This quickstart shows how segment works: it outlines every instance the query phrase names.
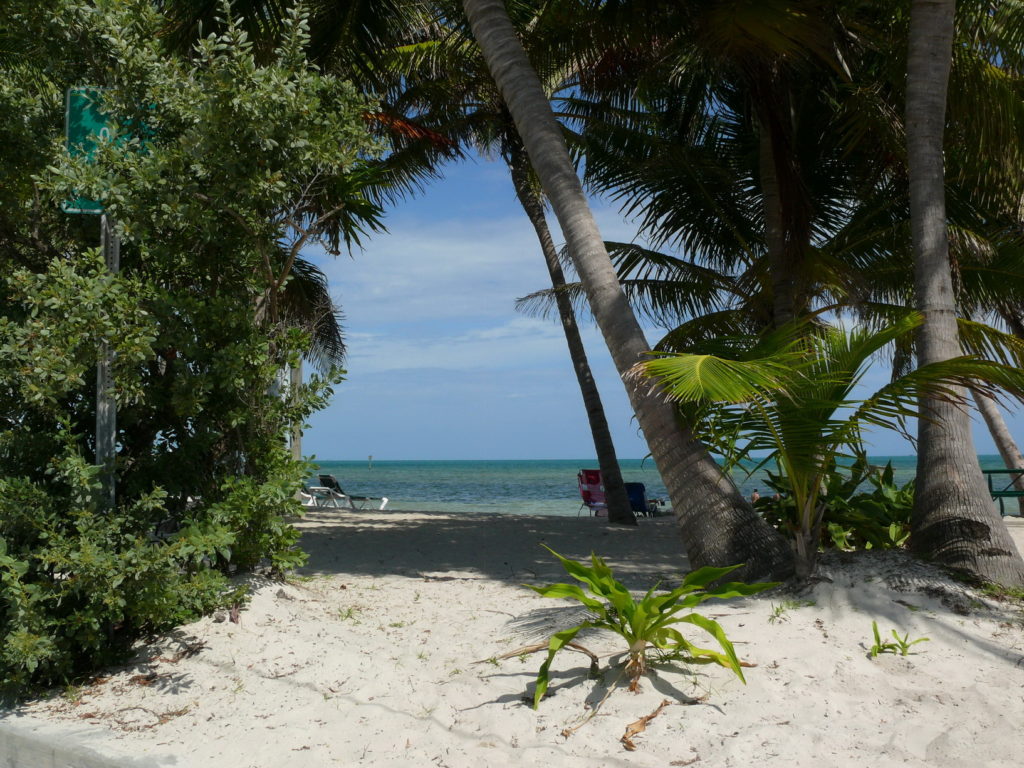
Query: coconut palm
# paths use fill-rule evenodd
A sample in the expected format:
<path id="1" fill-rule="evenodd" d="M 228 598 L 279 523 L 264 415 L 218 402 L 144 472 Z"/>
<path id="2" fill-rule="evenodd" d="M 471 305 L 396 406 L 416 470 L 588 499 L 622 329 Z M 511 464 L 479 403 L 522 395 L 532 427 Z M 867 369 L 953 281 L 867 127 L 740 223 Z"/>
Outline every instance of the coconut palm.
<path id="1" fill-rule="evenodd" d="M 807 578 L 813 571 L 825 508 L 821 498 L 824 481 L 837 456 L 855 456 L 860 450 L 862 428 L 867 425 L 904 430 L 903 419 L 917 415 L 916 402 L 923 395 L 963 405 L 955 387 L 975 378 L 996 382 L 1019 394 L 1024 392 L 1024 374 L 1015 366 L 965 357 L 923 365 L 897 378 L 863 399 L 855 399 L 852 393 L 881 349 L 907 336 L 922 324 L 922 316 L 911 313 L 879 331 L 861 327 L 848 332 L 832 327 L 813 327 L 805 320 L 759 337 L 736 337 L 706 346 L 704 353 L 676 353 L 637 365 L 638 374 L 655 380 L 671 400 L 698 408 L 708 440 L 733 441 L 739 438 L 744 445 L 737 455 L 768 452 L 765 461 L 776 460 L 787 478 L 797 515 L 793 523 L 797 576 Z"/>
<path id="2" fill-rule="evenodd" d="M 785 544 L 758 518 L 689 430 L 677 424 L 674 410 L 635 388 L 630 389 L 631 400 L 678 514 L 684 541 L 694 564 L 729 564 L 745 560 L 751 575 L 787 572 L 791 559 Z M 586 224 L 588 210 L 560 137 L 549 147 L 560 148 L 564 159 L 542 165 L 549 171 L 560 167 L 561 179 L 569 183 L 568 188 L 552 183 L 551 173 L 538 173 L 578 263 L 588 263 L 591 274 L 582 272 L 596 315 L 602 318 L 603 330 L 619 371 L 624 373 L 648 347 L 645 339 L 616 285 L 613 269 L 600 251 L 600 240 L 592 223 Z M 531 147 L 533 131 L 524 131 L 523 115 L 517 115 L 517 125 L 535 169 L 539 171 L 537 146 Z M 247 18 L 256 18 L 256 30 L 270 25 L 266 11 L 261 14 L 243 13 Z M 520 110 L 506 89 L 500 87 L 513 115 Z M 344 5 L 356 16 L 365 4 L 354 0 Z M 181 0 L 184 8 L 209 7 L 210 3 Z M 550 110 L 541 92 L 533 105 L 542 105 L 550 119 Z M 551 140 L 551 129 L 559 130 L 554 120 L 542 131 Z M 582 211 L 577 227 L 568 227 L 571 218 Z M 505 28 L 506 40 L 515 40 L 510 24 Z M 182 26 L 195 33 L 196 23 L 187 20 Z M 504 13 L 503 5 L 491 3 L 491 9 Z M 692 500 L 701 499 L 704 509 L 696 509 Z M 524 72 L 532 71 L 523 57 Z M 273 14 L 270 3 L 261 4 Z M 597 249 L 580 248 L 588 243 Z"/>
<path id="3" fill-rule="evenodd" d="M 770 257 L 769 275 L 771 279 L 775 322 L 783 320 L 806 305 L 810 270 L 793 269 L 797 264 L 822 266 L 819 249 L 814 260 L 806 259 L 814 240 L 807 236 L 815 231 L 808 224 L 814 211 L 808 207 L 809 198 L 799 193 L 801 188 L 810 189 L 808 171 L 830 166 L 799 163 L 799 143 L 793 140 L 799 135 L 790 121 L 790 116 L 815 115 L 817 110 L 792 109 L 792 105 L 803 102 L 796 98 L 800 91 L 794 85 L 791 66 L 784 56 L 776 56 L 766 69 L 764 62 L 754 63 L 746 51 L 741 50 L 741 57 L 710 97 L 706 95 L 708 87 L 695 85 L 694 74 L 703 76 L 699 60 L 694 68 L 692 64 L 710 49 L 710 59 L 721 59 L 720 51 L 728 56 L 733 52 L 720 35 L 710 34 L 705 37 L 712 42 L 705 49 L 695 44 L 690 47 L 686 63 L 691 65 L 689 72 L 681 67 L 667 72 L 678 76 L 671 89 L 662 88 L 660 93 L 670 89 L 668 105 L 675 108 L 675 113 L 644 107 L 634 110 L 640 118 L 649 121 L 660 117 L 659 111 L 669 115 L 669 125 L 680 131 L 701 134 L 691 130 L 692 116 L 701 113 L 701 103 L 710 104 L 715 120 L 720 119 L 722 104 L 728 105 L 728 97 L 741 88 L 748 92 L 746 103 L 753 106 L 753 117 L 749 122 L 760 151 L 754 154 L 759 158 L 756 171 L 750 174 L 760 188 L 763 205 L 763 244 Z M 973 87 L 956 89 L 959 94 L 993 94 L 993 87 L 999 96 L 1009 95 L 1009 99 L 999 98 L 985 102 L 999 105 L 998 114 L 1004 126 L 1020 126 L 1019 118 L 1013 119 L 1013 111 L 1020 112 L 1019 90 L 1006 85 L 1007 78 L 1000 73 L 992 75 L 993 61 L 1002 63 L 1004 72 L 1019 72 L 1020 57 L 1019 14 L 1015 24 L 1009 9 L 1002 8 L 993 14 L 987 4 L 972 3 L 972 28 L 964 32 L 965 45 L 957 48 L 962 79 L 973 80 L 972 85 L 984 84 L 983 88 Z M 687 189 L 684 175 L 675 175 L 664 163 L 663 155 L 652 157 L 646 176 L 636 170 L 639 166 L 620 163 L 615 170 L 620 175 L 615 184 L 625 180 L 633 183 L 631 204 L 636 204 L 637 199 L 655 190 L 664 192 L 664 206 L 659 208 L 656 201 L 644 199 L 643 204 L 646 220 L 662 230 L 671 215 L 664 210 L 679 199 L 670 192 Z M 901 172 L 893 160 L 898 160 L 901 153 L 893 151 L 893 138 L 899 135 L 899 122 L 892 119 L 892 110 L 885 110 L 886 98 L 877 105 L 883 108 L 864 111 L 877 127 L 889 130 L 873 131 L 872 135 L 883 140 L 875 147 L 879 158 L 886 162 L 866 164 L 867 169 L 876 169 L 877 179 L 866 174 L 866 179 L 875 185 L 874 197 L 884 204 L 877 211 L 887 218 L 898 211 L 901 194 L 893 198 L 898 204 L 894 207 L 876 194 L 885 186 L 901 187 Z M 974 162 L 960 165 L 985 171 L 974 173 L 974 180 L 984 179 L 984 184 L 976 184 L 975 189 L 980 191 L 977 197 L 993 199 L 999 193 L 1016 208 L 1020 197 L 1013 196 L 1014 184 L 1006 178 L 1017 172 L 1015 163 L 991 163 L 989 157 L 977 158 L 977 150 L 973 150 Z M 622 115 L 645 94 L 644 80 L 638 87 L 631 82 L 627 98 L 620 96 L 609 99 L 607 106 L 609 112 L 621 121 Z M 837 135 L 843 139 L 842 144 L 849 148 L 849 140 L 864 132 L 865 120 L 852 119 L 851 110 L 847 109 L 845 135 L 838 131 L 839 124 L 825 136 Z M 692 151 L 685 158 L 689 165 L 687 171 L 695 177 L 693 186 L 703 195 L 708 195 L 707 174 L 696 175 L 695 170 L 704 170 L 695 163 Z M 741 237 L 744 229 L 737 227 L 725 232 L 733 241 L 733 253 L 743 253 L 750 241 Z M 969 491 L 950 494 L 951 498 L 966 496 L 977 499 L 973 505 L 988 507 L 986 494 L 980 492 L 976 482 Z M 665 23 L 653 23 L 645 19 L 646 24 L 656 27 L 659 40 L 671 40 L 671 30 L 684 28 L 685 22 L 666 27 Z M 587 153 L 588 173 L 593 169 L 595 177 L 608 169 L 601 166 L 602 156 L 591 151 Z M 779 2 L 770 4 L 773 10 L 796 11 L 808 4 Z M 982 133 L 990 142 L 986 146 L 1012 146 L 1005 141 L 995 142 L 990 139 L 1000 133 L 983 126 Z M 645 50 L 634 44 L 631 53 L 642 52 L 631 61 L 643 60 L 647 50 L 656 51 L 657 46 L 649 44 Z M 833 211 L 845 216 L 852 211 L 840 196 Z M 652 71 L 665 73 L 665 63 L 671 64 L 668 53 L 656 62 Z M 845 102 L 855 106 L 864 101 L 863 89 Z M 1009 157 L 1020 157 L 1019 138 L 1022 132 L 1017 128 L 1017 145 L 1007 153 Z M 957 141 L 954 147 L 965 145 L 975 148 L 983 143 L 975 140 Z M 900 11 L 888 11 L 880 7 L 872 12 L 882 19 L 888 12 L 897 17 Z M 671 236 L 687 237 L 686 225 L 692 223 L 684 222 Z M 842 64 L 849 80 L 849 63 L 856 63 L 852 57 L 844 56 Z M 961 109 L 960 114 L 976 115 L 982 112 L 976 102 L 974 109 Z M 952 149 L 951 156 L 972 155 L 972 150 Z M 638 5 L 624 2 L 606 4 L 620 9 Z M 771 109 L 772 104 L 782 105 L 782 115 L 774 114 Z M 743 25 L 730 14 L 727 22 L 737 27 Z M 689 124 L 685 121 L 670 122 L 677 115 L 690 118 Z M 649 132 L 637 142 L 642 145 L 644 140 L 660 134 Z M 955 461 L 966 461 L 970 446 Z M 659 3 L 643 3 L 644 7 L 663 8 Z M 884 89 L 889 103 L 893 103 L 891 89 Z M 794 282 L 794 275 L 802 271 L 805 279 Z M 759 13 L 754 19 L 771 17 L 769 12 L 761 14 L 758 8 Z M 688 217 L 685 207 L 682 214 L 676 212 L 676 219 Z M 1009 167 L 1011 171 L 992 171 L 993 167 Z M 620 49 L 617 53 L 620 59 L 630 62 Z M 968 121 L 961 120 L 958 126 L 961 131 Z M 660 83 L 670 82 L 669 77 L 660 77 Z M 794 260 L 801 253 L 805 254 L 803 261 Z M 829 91 L 813 88 L 810 93 Z M 682 149 L 681 155 L 694 144 L 690 140 L 690 146 Z M 993 57 L 996 50 L 1007 53 Z M 951 427 L 951 439 L 958 440 Z M 976 458 L 971 452 L 971 461 L 976 465 Z M 971 97 L 961 97 L 961 101 L 969 101 Z M 897 233 L 897 229 L 890 227 L 890 233 Z M 678 151 L 679 142 L 671 146 Z M 946 290 L 944 295 L 951 296 L 951 290 Z M 951 326 L 955 330 L 955 314 Z M 988 215 L 992 215 L 993 209 L 989 206 Z M 933 268 L 924 271 L 933 275 Z M 879 75 L 876 62 L 874 74 Z M 864 172 L 859 172 L 860 178 L 865 178 Z M 974 471 L 974 475 L 980 478 L 980 472 Z M 722 76 L 720 69 L 713 74 Z M 1004 194 L 1008 187 L 1012 194 Z M 931 504 L 933 500 L 919 502 Z M 718 20 L 725 17 L 718 13 Z"/>
<path id="4" fill-rule="evenodd" d="M 542 198 L 533 181 L 531 169 L 524 150 L 513 131 L 508 137 L 506 158 L 519 201 L 535 229 L 547 267 L 558 313 L 587 414 L 604 487 L 610 522 L 636 524 L 615 452 L 614 445 L 597 386 L 590 367 L 571 302 L 564 291 L 565 279 L 556 248 L 547 225 Z"/>
<path id="5" fill-rule="evenodd" d="M 563 232 L 571 258 L 585 288 L 592 311 L 619 372 L 625 375 L 650 349 L 622 291 L 577 176 L 559 124 L 501 0 L 464 0 L 463 4 L 471 29 L 506 104 Z M 746 563 L 745 579 L 768 573 L 785 573 L 791 566 L 791 552 L 779 535 L 757 516 L 690 429 L 679 422 L 672 406 L 635 381 L 626 385 L 637 419 L 671 497 L 688 557 L 693 565 Z"/>
<path id="6" fill-rule="evenodd" d="M 369 117 L 392 149 L 383 160 L 371 164 L 376 180 L 364 189 L 378 202 L 393 202 L 420 187 L 423 180 L 437 173 L 438 161 L 462 156 L 463 144 L 488 151 L 498 147 L 510 167 L 516 192 L 536 231 L 553 281 L 561 281 L 560 268 L 538 195 L 512 122 L 473 44 L 460 29 L 435 23 L 452 12 L 442 4 L 393 4 L 397 15 L 375 18 L 371 5 L 359 0 L 340 3 L 312 3 L 313 50 L 322 65 L 357 82 L 363 89 L 381 94 L 383 106 Z M 609 521 L 635 524 L 599 395 L 570 306 L 565 303 L 562 324 L 588 416 L 606 491 Z M 249 33 L 259 40 L 273 40 L 283 9 L 275 4 L 256 1 L 240 4 Z M 184 0 L 178 4 L 174 34 L 180 44 L 216 15 L 213 3 Z M 350 39 L 360 31 L 359 40 Z"/>
<path id="7" fill-rule="evenodd" d="M 912 0 L 907 65 L 906 124 L 910 204 L 917 304 L 925 317 L 917 338 L 919 360 L 924 365 L 942 363 L 960 353 L 946 223 L 943 148 L 947 92 L 954 36 L 955 0 Z M 968 413 L 961 405 L 947 400 L 924 397 L 918 431 L 918 478 L 910 542 L 911 548 L 946 565 L 969 571 L 987 580 L 1015 587 L 1024 584 L 1024 562 L 990 501 L 972 442 Z"/>
<path id="8" fill-rule="evenodd" d="M 694 128 L 698 110 L 685 106 L 685 92 L 673 109 L 656 107 L 673 104 L 671 86 L 645 90 L 646 107 L 637 96 L 629 107 L 617 106 L 602 120 L 593 120 L 596 110 L 590 109 L 585 130 L 588 177 L 640 218 L 645 230 L 657 241 L 675 243 L 726 274 L 728 288 L 702 277 L 697 284 L 718 290 L 694 310 L 694 264 L 630 245 L 608 244 L 610 252 L 621 254 L 619 274 L 636 309 L 669 329 L 683 322 L 658 347 L 685 350 L 694 342 L 739 331 L 758 332 L 772 322 L 772 283 L 767 280 L 770 226 L 759 227 L 762 209 L 743 196 L 744 190 L 756 188 L 759 141 L 751 121 L 743 119 L 729 90 L 718 102 L 715 116 Z M 903 240 L 908 237 L 906 187 L 901 177 L 883 176 L 858 189 L 853 183 L 861 169 L 838 163 L 838 155 L 856 156 L 833 143 L 804 141 L 798 164 L 806 169 L 805 196 L 814 212 L 815 258 L 803 281 L 804 309 L 824 306 L 853 307 L 861 321 L 876 324 L 891 317 L 893 309 L 912 304 L 911 261 Z M 1013 218 L 994 214 L 989 191 L 981 201 L 967 174 L 957 173 L 957 201 L 952 211 L 958 272 L 955 286 L 959 313 L 966 318 L 1018 313 L 1024 288 L 1024 266 L 1020 230 Z M 826 135 L 826 126 L 813 110 L 802 118 L 806 133 Z M 985 408 L 1002 453 L 1016 450 L 994 422 L 998 412 Z M 977 339 L 965 338 L 964 350 L 983 354 Z M 528 308 L 551 297 L 541 293 L 523 301 Z M 691 126 L 678 119 L 689 111 Z M 720 312 L 724 298 L 730 311 Z M 680 307 L 681 297 L 691 300 Z"/>
<path id="9" fill-rule="evenodd" d="M 438 39 L 402 47 L 388 64 L 401 78 L 400 83 L 386 95 L 393 109 L 462 146 L 470 147 L 485 155 L 499 155 L 508 167 L 516 196 L 534 229 L 554 288 L 558 289 L 565 283 L 562 269 L 545 215 L 543 197 L 510 114 L 499 94 L 476 47 L 461 28 L 455 26 Z M 586 354 L 571 304 L 559 291 L 554 290 L 555 302 L 586 411 L 606 493 L 609 521 L 635 524 L 599 393 Z M 551 75 L 545 89 L 554 94 L 565 91 L 572 84 L 565 81 L 565 70 L 548 61 L 543 69 Z M 547 34 L 544 16 L 532 14 L 526 7 L 524 27 L 530 30 L 531 39 Z"/>
<path id="10" fill-rule="evenodd" d="M 585 140 L 586 181 L 640 215 L 644 233 L 657 245 L 675 241 L 718 268 L 733 269 L 756 238 L 766 250 L 773 325 L 782 324 L 805 310 L 817 264 L 816 241 L 823 229 L 834 229 L 843 216 L 854 178 L 843 169 L 870 167 L 864 155 L 845 159 L 840 95 L 848 78 L 845 61 L 858 55 L 863 43 L 847 31 L 831 4 L 801 0 L 743 0 L 731 3 L 620 0 L 602 5 L 585 35 L 595 38 L 573 113 Z M 712 217 L 719 218 L 716 205 L 725 211 L 715 242 L 704 239 L 694 252 L 690 234 L 695 228 L 710 232 L 705 219 L 689 217 L 690 207 L 673 205 L 679 197 L 699 202 Z"/>
<path id="11" fill-rule="evenodd" d="M 694 263 L 632 244 L 607 243 L 624 287 L 637 313 L 670 331 L 657 348 L 669 351 L 684 351 L 711 338 L 759 332 L 771 324 L 770 284 L 764 278 L 763 256 L 749 263 L 745 254 L 740 260 L 743 271 L 727 275 Z M 860 322 L 878 328 L 913 302 L 913 274 L 909 250 L 901 244 L 907 230 L 905 205 L 891 206 L 901 215 L 885 222 L 870 205 L 861 206 L 841 230 L 818 245 L 819 262 L 820 290 L 809 297 L 811 309 L 831 308 L 850 313 Z M 991 320 L 1000 313 L 1010 328 L 1017 327 L 1008 308 L 1018 306 L 1024 293 L 1024 245 L 1007 222 L 973 220 L 968 210 L 951 214 L 958 279 L 954 285 L 958 314 L 962 320 L 964 352 L 1022 364 L 1019 345 L 997 341 L 972 319 Z M 974 398 L 1009 469 L 1024 467 L 1024 463 L 993 399 L 980 391 Z M 745 220 L 716 206 L 715 228 L 706 233 L 691 225 L 689 243 L 714 243 L 717 231 L 741 228 Z M 552 302 L 550 291 L 542 291 L 520 300 L 520 306 L 529 312 L 544 313 Z M 904 372 L 910 369 L 913 347 L 909 339 L 897 351 L 895 370 Z M 564 291 L 578 303 L 581 293 L 578 283 L 570 283 Z M 764 245 L 758 241 L 748 242 L 745 253 L 764 254 Z M 711 221 L 711 215 L 692 208 L 694 222 Z"/>

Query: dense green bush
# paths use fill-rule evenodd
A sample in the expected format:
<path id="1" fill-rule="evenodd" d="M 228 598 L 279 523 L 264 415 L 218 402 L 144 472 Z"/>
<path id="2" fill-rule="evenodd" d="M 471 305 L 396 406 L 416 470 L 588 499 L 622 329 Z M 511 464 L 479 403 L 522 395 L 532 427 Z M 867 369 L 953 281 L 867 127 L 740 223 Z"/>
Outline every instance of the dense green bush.
<path id="1" fill-rule="evenodd" d="M 360 164 L 377 150 L 361 119 L 369 104 L 348 85 L 316 71 L 305 62 L 306 21 L 293 15 L 277 52 L 257 54 L 227 17 L 221 30 L 200 42 L 187 59 L 163 48 L 158 34 L 166 22 L 146 0 L 36 3 L 14 0 L 0 9 L 0 33 L 41 41 L 16 62 L 0 56 L 0 117 L 10 118 L 0 132 L 22 149 L 0 163 L 6 186 L 0 211 L 0 425 L 0 690 L 15 694 L 68 680 L 123 655 L 135 640 L 241 598 L 227 578 L 233 571 L 262 565 L 278 573 L 303 561 L 289 518 L 302 512 L 295 495 L 310 467 L 290 457 L 283 436 L 324 404 L 341 371 L 327 369 L 300 387 L 281 392 L 280 374 L 310 349 L 310 336 L 284 307 L 299 244 L 320 244 L 329 250 L 374 209 L 359 193 Z M 100 144 L 95 163 L 67 157 L 61 144 L 64 88 L 85 83 L 104 87 L 103 106 L 111 115 L 114 140 Z M 115 352 L 114 393 L 118 406 L 117 505 L 108 509 L 94 455 L 97 347 L 104 340 Z M 80 194 L 103 202 L 122 235 L 121 273 L 109 275 L 97 249 L 98 217 L 63 215 L 57 204 Z M 143 136 L 122 132 L 145 122 Z"/>
<path id="2" fill-rule="evenodd" d="M 911 481 L 900 487 L 895 483 L 891 462 L 882 467 L 870 465 L 863 454 L 848 466 L 836 466 L 835 461 L 824 475 L 823 490 L 818 502 L 823 506 L 821 546 L 845 549 L 893 548 L 903 546 L 909 536 L 915 484 Z M 756 506 L 766 519 L 782 531 L 788 531 L 796 519 L 796 509 L 784 475 L 769 472 L 766 483 L 779 498 L 772 498 L 773 494 L 767 494 L 759 500 Z"/>

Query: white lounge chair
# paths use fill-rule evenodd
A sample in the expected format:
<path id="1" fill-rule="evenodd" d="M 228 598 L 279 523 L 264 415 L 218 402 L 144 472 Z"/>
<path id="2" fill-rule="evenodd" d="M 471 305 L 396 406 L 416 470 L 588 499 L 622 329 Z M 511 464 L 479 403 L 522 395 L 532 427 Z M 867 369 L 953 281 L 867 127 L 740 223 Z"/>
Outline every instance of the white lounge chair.
<path id="1" fill-rule="evenodd" d="M 387 497 L 376 497 L 354 496 L 345 492 L 333 475 L 320 474 L 318 478 L 321 485 L 308 487 L 305 492 L 299 492 L 304 506 L 323 508 L 335 508 L 356 510 L 365 509 L 372 503 L 378 510 L 384 510 L 389 500 Z M 375 503 L 379 501 L 379 507 Z"/>

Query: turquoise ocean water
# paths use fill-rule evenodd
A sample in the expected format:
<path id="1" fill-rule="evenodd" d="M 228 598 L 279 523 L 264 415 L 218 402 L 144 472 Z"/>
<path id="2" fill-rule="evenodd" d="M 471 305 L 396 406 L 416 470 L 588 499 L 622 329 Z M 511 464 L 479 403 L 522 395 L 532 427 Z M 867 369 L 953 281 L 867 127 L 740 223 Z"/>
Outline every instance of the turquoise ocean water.
<path id="1" fill-rule="evenodd" d="M 595 460 L 477 461 L 373 461 L 372 466 L 365 461 L 318 461 L 320 471 L 335 475 L 344 489 L 354 495 L 389 497 L 388 509 L 454 512 L 478 512 L 555 515 L 575 515 L 581 506 L 575 477 L 580 468 L 597 468 Z M 649 460 L 620 460 L 624 480 L 645 483 L 649 497 L 667 499 L 667 493 L 653 462 Z M 883 465 L 888 461 L 892 462 L 897 481 L 901 484 L 913 478 L 916 460 L 914 456 L 880 456 L 871 458 L 873 464 Z M 764 472 L 760 471 L 748 477 L 741 471 L 734 477 L 746 496 L 756 488 L 765 493 Z M 1004 467 L 998 456 L 980 456 L 982 468 L 995 469 Z"/>

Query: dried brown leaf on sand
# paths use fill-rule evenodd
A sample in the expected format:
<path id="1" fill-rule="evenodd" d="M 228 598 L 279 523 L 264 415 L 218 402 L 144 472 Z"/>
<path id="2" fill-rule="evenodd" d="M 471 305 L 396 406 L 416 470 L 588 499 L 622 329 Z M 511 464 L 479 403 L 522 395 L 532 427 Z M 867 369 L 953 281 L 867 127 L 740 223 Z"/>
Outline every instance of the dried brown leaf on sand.
<path id="1" fill-rule="evenodd" d="M 632 738 L 646 729 L 648 723 L 660 714 L 663 709 L 672 702 L 666 699 L 651 713 L 628 725 L 624 734 L 620 740 L 623 744 L 626 750 L 633 751 L 637 748 Z"/>
<path id="2" fill-rule="evenodd" d="M 157 657 L 156 661 L 171 663 L 177 663 L 184 659 L 191 658 L 207 647 L 205 641 L 199 641 L 193 644 L 185 643 L 182 650 L 172 656 L 161 656 Z"/>
<path id="3" fill-rule="evenodd" d="M 549 649 L 549 641 L 524 646 L 491 658 L 472 662 L 475 664 L 502 660 L 513 657 Z M 594 675 L 599 674 L 599 659 L 597 655 L 578 643 L 574 642 L 569 642 L 565 646 L 588 656 L 591 660 L 590 674 Z"/>

